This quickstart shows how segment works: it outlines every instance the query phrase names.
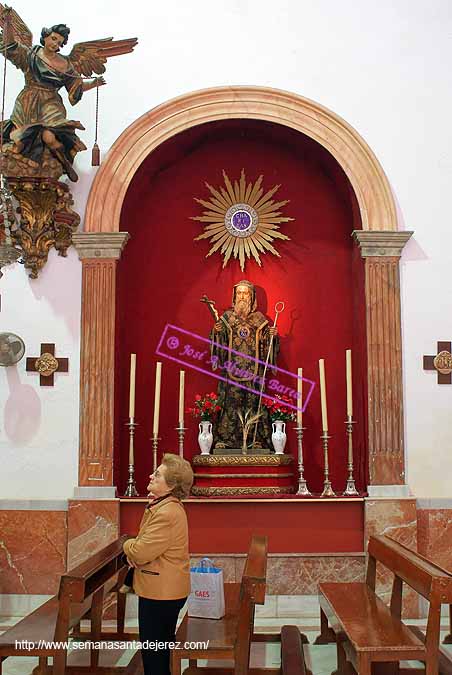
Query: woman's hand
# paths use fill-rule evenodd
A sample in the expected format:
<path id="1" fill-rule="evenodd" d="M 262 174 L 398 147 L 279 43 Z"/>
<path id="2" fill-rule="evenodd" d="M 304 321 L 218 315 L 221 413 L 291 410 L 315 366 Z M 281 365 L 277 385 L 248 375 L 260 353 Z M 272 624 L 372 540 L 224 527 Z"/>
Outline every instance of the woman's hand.
<path id="1" fill-rule="evenodd" d="M 138 565 L 128 557 L 127 558 L 127 562 L 129 566 L 135 569 L 139 568 L 138 567 Z"/>

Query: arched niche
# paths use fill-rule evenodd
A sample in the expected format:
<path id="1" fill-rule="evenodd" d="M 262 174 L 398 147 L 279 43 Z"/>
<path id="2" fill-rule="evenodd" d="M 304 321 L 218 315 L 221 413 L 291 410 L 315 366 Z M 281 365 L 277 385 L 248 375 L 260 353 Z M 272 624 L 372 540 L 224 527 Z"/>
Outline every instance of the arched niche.
<path id="1" fill-rule="evenodd" d="M 121 209 L 130 183 L 145 159 L 162 143 L 188 129 L 214 121 L 230 119 L 253 119 L 276 123 L 303 133 L 325 148 L 335 159 L 350 182 L 356 199 L 362 229 L 354 232 L 357 254 L 363 258 L 363 283 L 365 298 L 360 319 L 365 326 L 368 412 L 369 484 L 403 484 L 405 480 L 404 467 L 400 314 L 399 259 L 404 244 L 411 234 L 397 231 L 396 208 L 388 181 L 375 155 L 356 131 L 338 116 L 317 103 L 288 92 L 258 87 L 224 87 L 193 92 L 167 102 L 145 114 L 125 130 L 111 148 L 92 185 L 85 215 L 85 231 L 74 238 L 83 264 L 82 332 L 81 341 L 81 416 L 79 484 L 95 486 L 113 484 L 114 384 L 116 264 L 128 235 L 120 230 Z"/>
<path id="2" fill-rule="evenodd" d="M 166 140 L 188 128 L 213 121 L 230 118 L 266 120 L 290 127 L 307 135 L 327 149 L 337 161 L 350 181 L 358 202 L 363 230 L 378 231 L 397 231 L 396 209 L 389 183 L 377 159 L 362 137 L 344 120 L 331 111 L 315 102 L 292 93 L 269 88 L 251 87 L 219 87 L 189 93 L 162 104 L 142 116 L 127 128 L 113 145 L 96 176 L 91 189 L 86 210 L 84 228 L 86 232 L 115 232 L 119 230 L 120 214 L 124 198 L 131 180 L 144 159 L 158 146 Z"/>

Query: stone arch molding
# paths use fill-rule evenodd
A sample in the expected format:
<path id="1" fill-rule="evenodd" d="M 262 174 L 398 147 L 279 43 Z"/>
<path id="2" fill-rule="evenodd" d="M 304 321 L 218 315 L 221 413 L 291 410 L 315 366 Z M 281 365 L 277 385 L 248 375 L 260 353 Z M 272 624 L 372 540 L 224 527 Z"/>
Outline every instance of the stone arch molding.
<path id="1" fill-rule="evenodd" d="M 268 88 L 238 86 L 214 88 L 196 91 L 171 100 L 155 108 L 142 116 L 126 129 L 115 142 L 97 174 L 90 190 L 85 217 L 85 232 L 118 232 L 122 205 L 130 182 L 144 159 L 159 145 L 173 136 L 189 128 L 213 121 L 232 118 L 265 120 L 287 126 L 303 133 L 318 142 L 334 156 L 350 181 L 358 200 L 363 231 L 397 231 L 397 220 L 395 204 L 389 183 L 376 157 L 364 140 L 347 122 L 331 111 L 315 102 L 292 93 Z"/>

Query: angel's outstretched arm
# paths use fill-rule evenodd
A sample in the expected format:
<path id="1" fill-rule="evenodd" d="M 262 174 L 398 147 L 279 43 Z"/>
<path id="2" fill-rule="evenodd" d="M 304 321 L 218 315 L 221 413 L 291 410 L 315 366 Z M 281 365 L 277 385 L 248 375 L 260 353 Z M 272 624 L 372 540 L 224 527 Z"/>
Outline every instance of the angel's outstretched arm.
<path id="1" fill-rule="evenodd" d="M 0 37 L 0 53 L 4 56 L 19 69 L 25 72 L 28 70 L 28 59 L 30 48 L 14 40 L 6 41 L 6 50 L 5 48 L 3 32 Z"/>
<path id="2" fill-rule="evenodd" d="M 28 67 L 28 57 L 32 44 L 32 34 L 15 10 L 9 7 L 3 6 L 0 2 L 0 25 L 3 30 L 0 41 L 0 50 L 6 58 L 14 64 L 18 68 L 25 72 Z"/>

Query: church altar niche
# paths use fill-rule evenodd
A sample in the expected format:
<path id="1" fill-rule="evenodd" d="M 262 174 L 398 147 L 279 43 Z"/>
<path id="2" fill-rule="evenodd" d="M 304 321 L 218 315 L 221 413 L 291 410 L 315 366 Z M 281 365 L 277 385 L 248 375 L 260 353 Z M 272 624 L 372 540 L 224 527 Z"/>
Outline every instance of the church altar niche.
<path id="1" fill-rule="evenodd" d="M 180 367 L 185 369 L 185 408 L 192 407 L 197 394 L 216 392 L 219 380 L 155 355 L 156 348 L 167 323 L 207 338 L 214 324 L 211 315 L 199 301 L 204 294 L 215 300 L 219 315 L 231 307 L 232 287 L 245 277 L 256 286 L 257 307 L 272 323 L 275 304 L 282 299 L 286 306 L 278 321 L 280 348 L 277 366 L 295 374 L 300 366 L 304 377 L 317 383 L 303 416 L 304 475 L 311 493 L 322 493 L 324 474 L 318 359 L 325 358 L 328 399 L 330 481 L 339 497 L 347 483 L 347 460 L 345 350 L 351 347 L 353 356 L 354 477 L 359 491 L 367 489 L 367 378 L 363 260 L 353 244 L 351 232 L 361 228 L 359 212 L 351 185 L 334 158 L 323 147 L 301 133 L 276 124 L 255 120 L 224 120 L 193 127 L 166 141 L 147 157 L 131 181 L 122 209 L 120 229 L 132 235 L 118 264 L 116 332 L 114 482 L 123 495 L 127 483 L 129 443 L 127 423 L 129 388 L 129 354 L 137 353 L 135 429 L 135 478 L 139 494 L 143 497 L 153 463 L 152 438 L 155 362 L 162 361 L 159 437 L 159 460 L 163 452 L 178 452 L 178 403 Z M 269 254 L 261 256 L 262 266 L 247 258 L 243 273 L 237 260 L 231 260 L 223 270 L 221 255 L 207 256 L 210 242 L 193 241 L 204 230 L 193 218 L 201 213 L 193 197 L 209 198 L 203 184 L 220 185 L 225 171 L 229 177 L 238 179 L 243 168 L 250 182 L 264 174 L 265 189 L 279 183 L 278 198 L 290 200 L 283 212 L 292 218 L 282 229 L 291 240 L 276 242 L 281 259 Z M 185 413 L 184 456 L 190 460 L 199 453 L 197 421 Z M 298 490 L 296 422 L 288 422 L 285 454 L 293 457 L 293 489 Z M 249 485 L 260 481 L 250 477 Z"/>

